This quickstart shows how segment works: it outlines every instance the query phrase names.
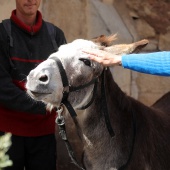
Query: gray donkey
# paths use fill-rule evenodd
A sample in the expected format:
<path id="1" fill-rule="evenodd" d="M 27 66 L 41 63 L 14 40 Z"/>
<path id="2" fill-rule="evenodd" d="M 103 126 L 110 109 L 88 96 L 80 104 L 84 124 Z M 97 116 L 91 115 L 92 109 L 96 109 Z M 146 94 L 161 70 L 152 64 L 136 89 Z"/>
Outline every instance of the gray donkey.
<path id="1" fill-rule="evenodd" d="M 84 146 L 84 156 L 83 160 L 85 169 L 90 170 L 170 170 L 170 116 L 165 112 L 170 112 L 169 109 L 163 111 L 161 109 L 163 101 L 159 100 L 153 107 L 149 107 L 126 95 L 118 86 L 113 79 L 113 78 L 109 69 L 105 69 L 102 65 L 94 61 L 90 61 L 86 54 L 82 53 L 82 49 L 89 48 L 101 49 L 116 54 L 124 54 L 131 53 L 140 48 L 146 45 L 148 41 L 144 40 L 130 44 L 110 45 L 110 42 L 115 38 L 112 36 L 107 37 L 102 36 L 92 41 L 79 39 L 60 47 L 59 51 L 49 56 L 47 60 L 43 62 L 30 72 L 27 78 L 27 82 L 26 87 L 29 95 L 36 100 L 40 100 L 47 104 L 48 109 L 55 107 L 59 108 L 62 102 L 66 105 L 68 110 L 71 108 L 73 116 L 75 116 L 74 109 L 77 115 L 76 119 L 80 136 Z"/>

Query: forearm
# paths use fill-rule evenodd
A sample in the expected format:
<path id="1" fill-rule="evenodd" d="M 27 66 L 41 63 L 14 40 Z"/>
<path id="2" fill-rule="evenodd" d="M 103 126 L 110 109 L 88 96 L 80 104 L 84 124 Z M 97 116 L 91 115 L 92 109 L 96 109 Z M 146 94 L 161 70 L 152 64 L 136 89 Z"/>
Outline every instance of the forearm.
<path id="1" fill-rule="evenodd" d="M 150 74 L 165 76 L 170 76 L 170 52 L 157 52 L 153 53 L 139 54 L 135 54 L 123 55 L 122 58 L 122 66 L 125 68 L 140 72 Z"/>

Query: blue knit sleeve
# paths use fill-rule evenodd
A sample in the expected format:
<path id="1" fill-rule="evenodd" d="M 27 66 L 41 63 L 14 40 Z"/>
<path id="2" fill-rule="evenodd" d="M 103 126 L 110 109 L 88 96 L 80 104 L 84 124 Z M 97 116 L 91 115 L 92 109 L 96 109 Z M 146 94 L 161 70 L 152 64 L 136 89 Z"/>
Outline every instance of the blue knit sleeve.
<path id="1" fill-rule="evenodd" d="M 164 76 L 170 76 L 170 52 L 166 52 L 164 51 L 162 52 L 147 53 L 141 54 L 135 54 L 123 55 L 122 58 L 122 66 L 125 68 L 133 70 L 139 72 L 149 74 Z"/>

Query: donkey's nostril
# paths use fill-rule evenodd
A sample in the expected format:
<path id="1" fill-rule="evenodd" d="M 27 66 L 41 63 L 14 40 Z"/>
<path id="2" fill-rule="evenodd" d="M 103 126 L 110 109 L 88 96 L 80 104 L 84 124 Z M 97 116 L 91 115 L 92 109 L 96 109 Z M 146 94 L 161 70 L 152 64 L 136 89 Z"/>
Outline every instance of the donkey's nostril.
<path id="1" fill-rule="evenodd" d="M 45 82 L 49 79 L 48 78 L 46 75 L 42 75 L 39 79 L 40 81 Z"/>

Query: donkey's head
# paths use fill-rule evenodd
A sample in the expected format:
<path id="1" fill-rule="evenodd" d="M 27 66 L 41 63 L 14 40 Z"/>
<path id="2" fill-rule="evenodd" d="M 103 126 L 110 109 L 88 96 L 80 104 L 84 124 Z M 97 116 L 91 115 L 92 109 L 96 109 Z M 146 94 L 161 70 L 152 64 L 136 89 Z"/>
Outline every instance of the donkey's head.
<path id="1" fill-rule="evenodd" d="M 100 76 L 103 70 L 103 66 L 96 62 L 89 60 L 88 55 L 82 52 L 82 49 L 88 49 L 90 48 L 99 49 L 111 52 L 115 54 L 122 54 L 131 53 L 136 50 L 136 49 L 146 45 L 149 42 L 146 40 L 140 41 L 135 43 L 129 44 L 114 45 L 110 46 L 110 42 L 112 42 L 115 36 L 104 37 L 106 36 L 102 36 L 91 41 L 79 39 L 65 45 L 62 45 L 59 49 L 59 51 L 49 56 L 49 58 L 40 64 L 33 70 L 29 74 L 27 78 L 27 82 L 26 87 L 29 95 L 36 100 L 40 100 L 47 104 L 49 103 L 54 106 L 59 106 L 63 98 L 63 92 L 66 91 L 66 92 L 73 91 L 69 93 L 68 99 L 73 106 L 73 107 L 77 108 L 81 107 L 88 102 L 89 99 L 93 90 L 94 85 L 94 81 Z M 66 72 L 66 77 L 63 78 L 63 76 Z M 85 85 L 85 87 L 81 86 Z"/>

